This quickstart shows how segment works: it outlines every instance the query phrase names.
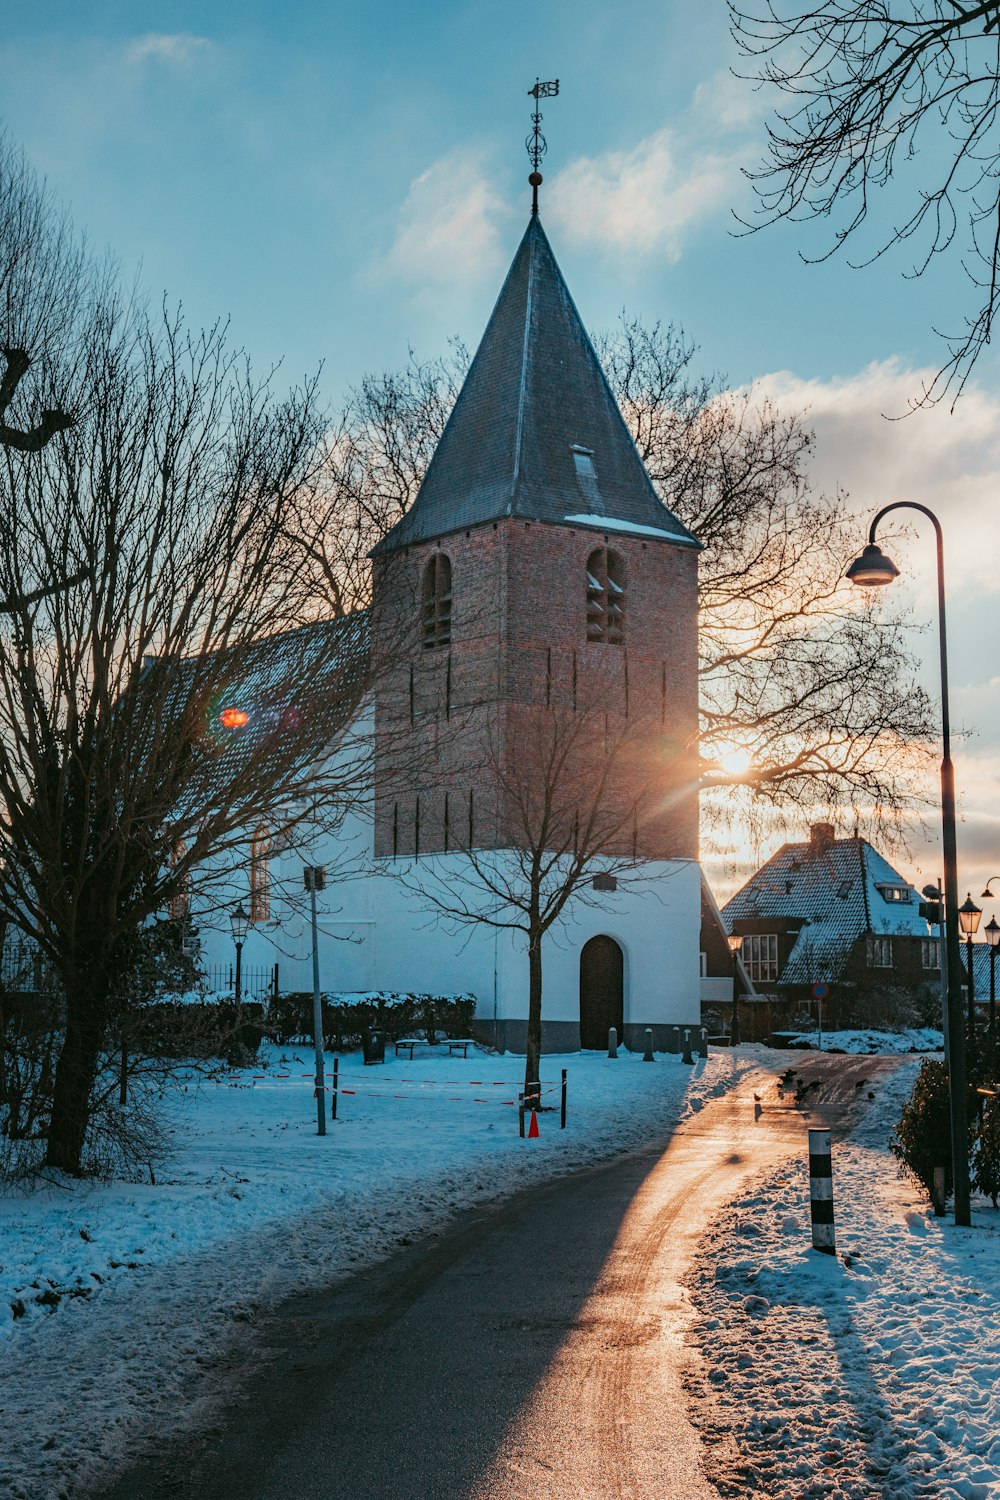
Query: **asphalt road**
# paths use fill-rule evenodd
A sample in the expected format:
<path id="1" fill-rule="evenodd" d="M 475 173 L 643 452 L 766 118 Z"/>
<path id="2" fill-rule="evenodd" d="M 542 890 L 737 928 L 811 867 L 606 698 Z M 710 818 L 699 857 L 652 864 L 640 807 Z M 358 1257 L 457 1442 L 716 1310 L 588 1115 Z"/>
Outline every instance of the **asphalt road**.
<path id="1" fill-rule="evenodd" d="M 700 1461 L 699 1437 L 686 1418 L 680 1371 L 695 1355 L 687 1340 L 692 1315 L 683 1282 L 704 1225 L 754 1177 L 794 1151 L 806 1155 L 805 1126 L 824 1123 L 843 1134 L 868 1098 L 858 1079 L 872 1079 L 890 1060 L 816 1055 L 797 1067 L 820 1084 L 807 1094 L 808 1121 L 764 1074 L 707 1106 L 669 1139 L 604 1167 L 525 1192 L 490 1214 L 470 1214 L 443 1237 L 411 1248 L 325 1293 L 292 1299 L 267 1320 L 251 1371 L 244 1371 L 212 1427 L 135 1467 L 99 1500 L 361 1500 L 630 1500 L 715 1500 Z M 765 1095 L 762 1114 L 755 1120 L 753 1089 Z"/>

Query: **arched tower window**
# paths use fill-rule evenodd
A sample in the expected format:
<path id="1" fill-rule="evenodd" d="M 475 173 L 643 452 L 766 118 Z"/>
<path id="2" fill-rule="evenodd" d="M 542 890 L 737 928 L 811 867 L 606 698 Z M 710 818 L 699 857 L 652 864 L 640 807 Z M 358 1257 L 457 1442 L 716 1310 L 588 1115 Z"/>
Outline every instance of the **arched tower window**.
<path id="1" fill-rule="evenodd" d="M 625 607 L 625 574 L 624 561 L 620 555 L 606 548 L 600 548 L 592 552 L 587 562 L 586 599 L 587 619 L 587 641 L 592 642 L 619 645 L 623 642 Z"/>
<path id="2" fill-rule="evenodd" d="M 271 890 L 271 878 L 270 859 L 272 851 L 272 843 L 269 831 L 265 826 L 256 831 L 251 842 L 249 874 L 249 913 L 251 922 L 267 922 L 270 918 Z"/>
<path id="3" fill-rule="evenodd" d="M 444 553 L 436 553 L 431 557 L 424 571 L 422 595 L 422 620 L 423 646 L 428 649 L 451 644 L 452 573 L 450 559 Z"/>

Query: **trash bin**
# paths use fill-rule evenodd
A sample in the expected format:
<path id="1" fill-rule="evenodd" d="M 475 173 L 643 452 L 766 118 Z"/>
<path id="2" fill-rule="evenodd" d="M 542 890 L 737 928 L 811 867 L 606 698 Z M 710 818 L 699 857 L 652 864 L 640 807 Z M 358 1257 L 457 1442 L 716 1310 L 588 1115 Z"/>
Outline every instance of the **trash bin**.
<path id="1" fill-rule="evenodd" d="M 362 1036 L 364 1065 L 381 1064 L 385 1062 L 385 1036 L 380 1030 L 365 1030 Z"/>

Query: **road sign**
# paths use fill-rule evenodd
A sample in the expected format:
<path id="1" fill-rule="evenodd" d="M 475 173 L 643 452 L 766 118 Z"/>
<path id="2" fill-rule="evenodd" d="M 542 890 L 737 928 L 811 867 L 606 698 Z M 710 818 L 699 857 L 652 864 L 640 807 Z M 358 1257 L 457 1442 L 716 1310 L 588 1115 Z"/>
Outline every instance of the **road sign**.
<path id="1" fill-rule="evenodd" d="M 827 984 L 821 982 L 813 985 L 811 992 L 814 998 L 821 1001 L 827 998 L 830 992 Z"/>

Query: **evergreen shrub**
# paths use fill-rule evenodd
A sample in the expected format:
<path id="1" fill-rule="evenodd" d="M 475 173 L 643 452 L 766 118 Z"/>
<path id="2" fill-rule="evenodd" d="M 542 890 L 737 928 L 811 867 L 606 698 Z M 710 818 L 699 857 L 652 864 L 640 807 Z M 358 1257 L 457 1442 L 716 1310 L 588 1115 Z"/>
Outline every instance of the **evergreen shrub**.
<path id="1" fill-rule="evenodd" d="M 379 1029 L 390 1043 L 404 1037 L 422 1037 L 432 1043 L 444 1038 L 469 1036 L 476 1000 L 472 995 L 446 996 L 406 992 L 365 992 L 322 995 L 323 1032 L 326 1046 L 337 1051 L 360 1045 L 363 1032 Z M 311 1040 L 313 1029 L 313 998 L 310 992 L 291 992 L 272 999 L 267 1006 L 267 1034 L 279 1044 Z"/>

